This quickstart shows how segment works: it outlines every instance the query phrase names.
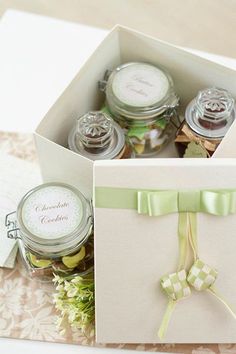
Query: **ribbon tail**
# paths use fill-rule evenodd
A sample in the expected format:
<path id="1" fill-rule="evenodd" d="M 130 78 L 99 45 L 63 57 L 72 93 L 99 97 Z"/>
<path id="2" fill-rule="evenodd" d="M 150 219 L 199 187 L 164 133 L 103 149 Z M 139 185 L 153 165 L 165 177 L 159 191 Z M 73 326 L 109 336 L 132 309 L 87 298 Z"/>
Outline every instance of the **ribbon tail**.
<path id="1" fill-rule="evenodd" d="M 170 320 L 176 304 L 176 301 L 170 300 L 169 301 L 167 307 L 162 320 L 160 327 L 158 331 L 158 336 L 162 341 L 165 336 Z"/>
<path id="2" fill-rule="evenodd" d="M 188 212 L 189 222 L 189 239 L 190 245 L 192 249 L 193 253 L 194 260 L 195 262 L 198 257 L 197 250 L 198 249 L 197 240 L 197 214 L 192 212 L 190 212 L 189 214 Z"/>
<path id="3" fill-rule="evenodd" d="M 213 286 L 208 289 L 207 290 L 213 295 L 221 302 L 222 302 L 227 309 L 234 318 L 235 320 L 236 318 L 236 314 L 232 308 L 224 298 L 220 295 Z"/>
<path id="4" fill-rule="evenodd" d="M 178 268 L 179 270 L 185 268 L 188 248 L 188 214 L 186 213 L 179 213 L 178 231 L 179 245 L 179 259 Z"/>

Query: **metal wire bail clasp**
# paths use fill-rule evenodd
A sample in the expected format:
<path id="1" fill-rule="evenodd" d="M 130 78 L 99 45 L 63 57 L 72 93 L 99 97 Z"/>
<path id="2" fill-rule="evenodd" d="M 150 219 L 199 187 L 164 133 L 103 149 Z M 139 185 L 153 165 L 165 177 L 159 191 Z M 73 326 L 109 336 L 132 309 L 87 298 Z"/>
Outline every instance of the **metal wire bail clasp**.
<path id="1" fill-rule="evenodd" d="M 98 85 L 99 90 L 103 92 L 105 92 L 108 79 L 112 72 L 112 70 L 106 70 L 106 72 L 105 72 L 103 80 L 99 80 Z"/>
<path id="2" fill-rule="evenodd" d="M 16 217 L 14 217 L 16 214 L 15 210 L 14 212 L 8 213 L 5 218 L 5 225 L 7 229 L 7 237 L 11 239 L 21 239 L 21 236 L 20 238 L 19 233 L 20 229 L 17 226 L 17 222 Z"/>

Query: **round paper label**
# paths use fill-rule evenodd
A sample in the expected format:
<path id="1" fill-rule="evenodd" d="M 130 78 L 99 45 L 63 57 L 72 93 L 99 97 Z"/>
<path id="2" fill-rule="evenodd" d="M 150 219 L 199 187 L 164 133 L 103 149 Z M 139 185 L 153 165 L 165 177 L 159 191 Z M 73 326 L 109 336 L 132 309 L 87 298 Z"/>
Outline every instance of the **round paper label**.
<path id="1" fill-rule="evenodd" d="M 24 202 L 22 209 L 22 220 L 26 229 L 31 233 L 37 237 L 49 240 L 63 237 L 73 232 L 79 225 L 83 216 L 83 212 L 82 203 L 79 197 L 71 190 L 62 186 L 46 186 L 37 190 L 29 195 Z"/>
<path id="2" fill-rule="evenodd" d="M 167 77 L 164 72 L 157 68 L 147 64 L 134 64 L 124 68 L 117 72 L 113 79 L 112 88 L 114 94 L 121 102 L 131 106 L 139 107 L 143 107 L 152 105 L 162 100 L 166 95 L 169 88 L 169 82 Z"/>

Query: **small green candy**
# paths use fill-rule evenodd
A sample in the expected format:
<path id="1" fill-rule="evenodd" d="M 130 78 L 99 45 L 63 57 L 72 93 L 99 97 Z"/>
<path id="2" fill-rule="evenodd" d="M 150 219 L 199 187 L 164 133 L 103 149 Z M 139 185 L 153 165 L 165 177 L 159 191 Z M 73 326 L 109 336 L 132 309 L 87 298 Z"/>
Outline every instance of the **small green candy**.
<path id="1" fill-rule="evenodd" d="M 86 255 L 85 248 L 86 247 L 82 246 L 79 252 L 76 254 L 72 256 L 66 256 L 62 257 L 62 261 L 65 266 L 71 269 L 75 268 L 85 256 Z"/>
<path id="2" fill-rule="evenodd" d="M 34 254 L 30 253 L 28 254 L 28 258 L 32 265 L 38 268 L 45 268 L 49 267 L 52 263 L 52 261 L 45 259 L 37 259 L 37 258 Z"/>

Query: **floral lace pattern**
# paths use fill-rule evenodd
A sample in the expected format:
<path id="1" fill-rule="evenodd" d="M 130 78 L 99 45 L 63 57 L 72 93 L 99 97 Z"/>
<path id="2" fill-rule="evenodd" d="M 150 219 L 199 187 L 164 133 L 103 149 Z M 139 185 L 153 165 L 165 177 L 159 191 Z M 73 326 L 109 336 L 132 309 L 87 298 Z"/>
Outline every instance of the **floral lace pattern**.
<path id="1" fill-rule="evenodd" d="M 86 338 L 78 331 L 74 332 L 68 328 L 63 336 L 59 332 L 56 327 L 56 311 L 52 302 L 52 295 L 54 292 L 54 285 L 51 283 L 44 283 L 37 280 L 32 280 L 26 272 L 18 257 L 16 268 L 12 270 L 0 268 L 0 336 L 5 337 L 47 341 L 52 342 L 70 343 L 102 347 L 96 344 L 94 338 Z M 113 345 L 104 345 L 103 347 L 141 350 L 153 352 L 170 352 L 186 354 L 236 354 L 236 344 L 212 344 L 208 345 L 200 344 L 135 344 L 115 344 Z M 31 135 L 26 134 L 8 133 L 2 132 L 0 135 L 0 150 L 18 157 L 32 161 L 36 161 L 36 155 L 33 143 L 33 139 Z"/>

